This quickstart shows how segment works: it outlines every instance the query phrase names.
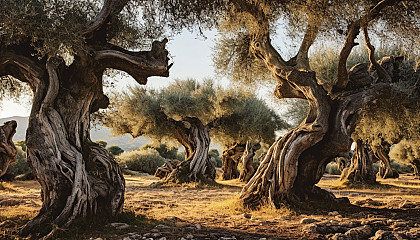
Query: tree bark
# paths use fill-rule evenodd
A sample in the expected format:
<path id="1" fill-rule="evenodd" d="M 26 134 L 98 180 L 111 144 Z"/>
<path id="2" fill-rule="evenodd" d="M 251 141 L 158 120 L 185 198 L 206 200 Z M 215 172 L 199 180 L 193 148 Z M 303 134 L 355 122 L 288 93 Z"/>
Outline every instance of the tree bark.
<path id="1" fill-rule="evenodd" d="M 390 162 L 389 155 L 388 155 L 390 148 L 389 144 L 384 143 L 380 146 L 376 146 L 372 149 L 374 154 L 376 158 L 380 160 L 380 164 L 379 171 L 377 175 L 379 177 L 384 179 L 389 178 L 398 178 L 400 174 L 396 171 L 392 169 Z"/>
<path id="2" fill-rule="evenodd" d="M 351 159 L 351 163 L 349 167 L 344 169 L 341 175 L 340 180 L 348 183 L 353 183 L 372 184 L 376 183 L 375 175 L 373 169 L 372 154 L 364 144 L 361 140 L 358 140 L 357 139 L 353 157 Z"/>
<path id="3" fill-rule="evenodd" d="M 92 65 L 86 65 L 77 61 L 69 67 L 65 67 L 64 63 L 51 59 L 46 64 L 46 73 L 41 81 L 37 82 L 26 138 L 27 148 L 27 160 L 41 186 L 41 193 L 43 204 L 39 213 L 34 219 L 27 223 L 21 231 L 23 235 L 39 232 L 43 228 L 50 227 L 49 222 L 61 227 L 68 227 L 74 219 L 81 217 L 102 216 L 106 217 L 114 216 L 122 210 L 124 199 L 125 182 L 121 171 L 114 159 L 106 150 L 92 143 L 90 139 L 90 114 L 101 108 L 107 107 L 109 103 L 108 98 L 102 93 L 102 71 L 95 72 L 96 67 Z"/>
<path id="4" fill-rule="evenodd" d="M 88 48 L 94 49 L 90 54 L 77 56 L 70 66 L 66 66 L 61 58 L 57 57 L 44 58 L 40 59 L 31 55 L 32 51 L 30 47 L 5 50 L 0 51 L 0 76 L 10 75 L 29 84 L 34 93 L 34 97 L 26 137 L 28 163 L 41 186 L 42 207 L 38 215 L 21 229 L 21 235 L 35 234 L 49 232 L 44 238 L 53 237 L 56 229 L 67 227 L 77 218 L 86 218 L 96 216 L 107 218 L 114 216 L 122 210 L 124 199 L 125 183 L 121 170 L 108 151 L 92 143 L 90 139 L 90 114 L 108 106 L 109 101 L 102 91 L 103 83 L 102 78 L 104 70 L 109 67 L 125 71 L 134 77 L 140 84 L 145 84 L 148 77 L 153 75 L 162 76 L 168 76 L 168 63 L 167 52 L 164 48 L 166 40 L 162 42 L 155 42 L 151 51 L 137 52 L 130 52 L 108 44 L 98 43 Z"/>
<path id="5" fill-rule="evenodd" d="M 185 147 L 185 160 L 178 165 L 168 176 L 164 181 L 179 183 L 205 181 L 214 181 L 216 174 L 215 166 L 212 163 L 208 154 L 210 145 L 210 134 L 209 136 L 210 127 L 204 125 L 199 119 L 188 117 L 183 119 L 183 121 L 175 122 L 175 126 L 177 134 L 176 138 Z"/>
<path id="6" fill-rule="evenodd" d="M 264 61 L 267 67 L 278 81 L 280 86 L 276 88 L 275 95 L 279 98 L 302 98 L 308 100 L 310 108 L 306 119 L 296 128 L 290 131 L 271 146 L 266 156 L 260 165 L 255 174 L 242 190 L 240 197 L 244 205 L 253 208 L 266 202 L 276 207 L 280 206 L 283 201 L 301 204 L 310 200 L 341 201 L 341 199 L 336 199 L 333 194 L 316 186 L 325 171 L 325 166 L 337 156 L 345 155 L 350 149 L 352 141 L 350 136 L 359 118 L 360 110 L 367 103 L 390 92 L 390 87 L 386 84 L 379 84 L 328 95 L 322 86 L 317 84 L 315 73 L 307 69 L 296 68 L 283 60 L 276 50 L 272 47 L 268 35 L 257 35 L 251 44 L 251 49 L 256 57 Z"/>
<path id="7" fill-rule="evenodd" d="M 245 145 L 243 144 L 234 144 L 234 145 L 230 147 L 223 151 L 223 153 L 221 157 L 223 164 L 222 168 L 223 172 L 222 177 L 223 180 L 229 180 L 238 178 L 240 174 L 237 168 L 239 161 L 245 150 Z"/>
<path id="8" fill-rule="evenodd" d="M 9 121 L 0 126 L 0 177 L 4 175 L 5 174 L 7 170 L 9 165 L 15 161 L 16 161 L 16 157 L 17 151 L 12 139 L 16 131 L 17 124 L 16 121 Z"/>
<path id="9" fill-rule="evenodd" d="M 246 146 L 245 150 L 241 158 L 241 162 L 243 166 L 243 169 L 239 177 L 240 181 L 244 182 L 248 182 L 251 178 L 255 172 L 254 164 L 253 162 L 253 158 L 255 155 L 255 151 L 259 149 L 260 145 L 259 144 L 255 144 L 255 145 L 249 142 L 246 145 Z"/>
<path id="10" fill-rule="evenodd" d="M 342 156 L 340 157 L 336 157 L 335 160 L 338 166 L 339 171 L 342 172 L 345 168 L 349 167 L 348 165 L 350 164 L 348 164 L 350 161 L 349 156 L 346 157 Z"/>
<path id="11" fill-rule="evenodd" d="M 413 161 L 412 164 L 414 171 L 414 176 L 418 179 L 420 179 L 420 159 L 417 159 Z"/>

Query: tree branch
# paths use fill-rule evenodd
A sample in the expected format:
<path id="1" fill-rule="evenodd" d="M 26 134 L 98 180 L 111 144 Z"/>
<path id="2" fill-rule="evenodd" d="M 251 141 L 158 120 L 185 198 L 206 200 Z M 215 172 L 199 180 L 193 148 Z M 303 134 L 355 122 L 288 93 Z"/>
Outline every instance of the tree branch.
<path id="1" fill-rule="evenodd" d="M 348 83 L 349 79 L 348 77 L 347 66 L 346 67 L 348 57 L 350 54 L 353 47 L 357 45 L 354 41 L 359 33 L 361 26 L 365 26 L 371 21 L 379 16 L 382 10 L 388 6 L 392 6 L 398 2 L 401 2 L 401 0 L 382 0 L 371 9 L 363 16 L 358 20 L 354 22 L 349 26 L 349 30 L 343 47 L 340 53 L 338 66 L 337 81 L 334 85 L 338 89 L 342 89 L 346 87 Z"/>
<path id="2" fill-rule="evenodd" d="M 363 26 L 363 31 L 366 44 L 367 47 L 369 51 L 369 60 L 371 64 L 376 70 L 379 78 L 383 79 L 385 83 L 386 82 L 392 82 L 392 80 L 390 76 L 386 70 L 377 62 L 374 55 L 375 53 L 375 49 L 373 45 L 371 44 L 370 39 L 368 34 L 367 25 Z"/>
<path id="3" fill-rule="evenodd" d="M 128 51 L 117 46 L 109 44 L 105 46 L 101 49 L 96 51 L 94 59 L 98 64 L 99 67 L 103 70 L 110 68 L 121 70 L 126 72 L 132 76 L 139 84 L 147 84 L 147 78 L 151 76 L 156 76 L 169 77 L 169 70 L 172 64 L 168 66 L 168 53 L 165 47 L 168 40 L 165 39 L 161 42 L 157 41 L 153 42 L 151 51 L 144 51 L 136 52 Z"/>
<path id="4" fill-rule="evenodd" d="M 99 13 L 91 22 L 81 34 L 87 38 L 92 38 L 92 37 L 96 31 L 100 29 L 109 19 L 111 15 L 119 13 L 127 3 L 129 1 L 127 0 L 104 0 L 104 4 L 100 12 Z"/>
<path id="5" fill-rule="evenodd" d="M 19 80 L 23 82 L 28 82 L 32 90 L 36 91 L 35 90 L 38 83 L 42 77 L 44 73 L 43 69 L 30 59 L 21 55 L 8 51 L 0 53 L 0 76 L 10 75 Z"/>
<path id="6" fill-rule="evenodd" d="M 297 90 L 291 86 L 289 82 L 285 80 L 280 80 L 278 77 L 277 79 L 279 83 L 276 87 L 274 91 L 274 95 L 278 98 L 280 99 L 287 98 L 295 98 L 306 99 L 306 98 L 303 93 Z"/>
<path id="7" fill-rule="evenodd" d="M 308 20 L 308 24 L 305 33 L 304 37 L 299 50 L 296 56 L 296 67 L 300 69 L 310 69 L 309 63 L 309 59 L 308 55 L 309 49 L 314 42 L 318 33 L 320 24 L 320 21 L 316 21 L 313 16 L 307 15 Z"/>

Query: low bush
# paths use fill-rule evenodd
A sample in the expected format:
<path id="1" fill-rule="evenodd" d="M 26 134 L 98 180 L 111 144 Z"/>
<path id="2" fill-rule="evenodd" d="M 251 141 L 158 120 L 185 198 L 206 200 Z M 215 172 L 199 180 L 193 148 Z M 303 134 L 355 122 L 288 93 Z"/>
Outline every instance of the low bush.
<path id="1" fill-rule="evenodd" d="M 329 174 L 336 175 L 340 175 L 341 173 L 341 172 L 338 168 L 338 164 L 335 162 L 331 162 L 327 164 L 325 172 Z"/>
<path id="2" fill-rule="evenodd" d="M 7 170 L 7 172 L 15 177 L 18 175 L 24 174 L 30 171 L 28 164 L 27 164 L 25 152 L 23 151 L 21 146 L 17 145 L 16 147 L 17 153 L 16 157 L 16 161 L 10 165 L 9 166 Z"/>
<path id="3" fill-rule="evenodd" d="M 160 156 L 156 150 L 148 148 L 150 149 L 140 149 L 129 152 L 125 152 L 116 157 L 117 162 L 124 168 L 134 171 L 138 171 L 148 173 L 152 175 L 155 173 L 157 168 L 163 165 L 166 159 Z"/>

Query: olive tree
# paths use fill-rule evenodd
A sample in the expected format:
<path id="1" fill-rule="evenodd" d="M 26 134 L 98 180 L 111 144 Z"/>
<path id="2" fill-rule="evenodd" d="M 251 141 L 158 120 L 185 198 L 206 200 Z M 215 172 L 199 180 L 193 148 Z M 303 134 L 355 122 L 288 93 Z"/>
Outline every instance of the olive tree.
<path id="1" fill-rule="evenodd" d="M 136 87 L 115 101 L 115 110 L 109 113 L 105 124 L 113 129 L 113 133 L 120 134 L 128 133 L 135 137 L 144 135 L 154 139 L 168 141 L 174 140 L 185 147 L 185 159 L 166 177 L 166 181 L 183 182 L 205 180 L 215 180 L 215 167 L 211 162 L 208 154 L 212 135 L 217 136 L 219 140 L 234 141 L 234 135 L 230 131 L 236 132 L 237 136 L 249 136 L 248 132 L 252 132 L 252 122 L 246 122 L 250 120 L 246 115 L 244 110 L 251 106 L 255 106 L 255 101 L 259 101 L 260 106 L 265 106 L 252 95 L 243 91 L 225 90 L 214 85 L 212 81 L 206 81 L 202 84 L 190 79 L 182 81 L 178 80 L 164 89 L 158 90 Z M 279 119 L 273 112 L 260 112 L 249 109 L 250 112 L 266 120 Z M 236 140 L 247 140 L 245 137 Z M 274 137 L 273 130 L 270 137 Z M 245 125 L 249 128 L 240 127 Z M 260 137 L 254 140 L 259 141 Z"/>
<path id="2" fill-rule="evenodd" d="M 219 123 L 215 128 L 213 132 L 215 141 L 227 147 L 222 153 L 223 169 L 222 179 L 227 180 L 237 178 L 242 175 L 242 181 L 248 181 L 250 176 L 254 173 L 253 164 L 253 158 L 255 151 L 259 149 L 261 144 L 272 144 L 276 136 L 276 131 L 287 129 L 291 126 L 271 109 L 267 105 L 264 101 L 255 97 L 249 97 L 239 101 L 230 101 L 231 106 L 228 107 L 233 110 L 228 114 L 221 118 Z M 225 94 L 233 99 L 241 99 L 240 92 L 231 91 Z M 237 169 L 237 165 L 241 162 L 244 168 L 241 174 Z"/>
<path id="3" fill-rule="evenodd" d="M 16 121 L 9 121 L 0 126 L 0 177 L 2 176 L 6 173 L 8 168 L 10 164 L 16 161 L 16 157 L 17 153 L 16 147 L 12 140 L 13 136 L 16 132 L 16 129 L 17 125 Z"/>
<path id="4" fill-rule="evenodd" d="M 146 84 L 148 76 L 168 76 L 168 59 L 165 47 L 167 40 L 153 42 L 147 51 L 137 51 L 143 43 L 141 27 L 136 23 L 139 12 L 131 1 L 104 0 L 102 4 L 96 1 L 75 1 L 59 0 L 19 1 L 1 0 L 0 19 L 0 63 L 1 91 L 16 90 L 19 82 L 25 82 L 34 95 L 26 138 L 28 163 L 41 186 L 43 204 L 39 214 L 22 228 L 21 234 L 45 232 L 45 228 L 52 230 L 46 237 L 51 237 L 55 230 L 69 226 L 75 219 L 100 215 L 108 218 L 115 215 L 123 209 L 125 182 L 121 171 L 114 159 L 107 151 L 90 140 L 90 115 L 109 105 L 109 98 L 103 94 L 103 74 L 108 69 L 122 70 L 130 75 L 140 84 Z"/>
<path id="5" fill-rule="evenodd" d="M 230 52 L 223 60 L 227 69 L 235 73 L 242 72 L 244 77 L 246 68 L 253 73 L 264 71 L 271 74 L 278 83 L 274 95 L 279 98 L 297 98 L 306 100 L 310 106 L 306 117 L 301 124 L 277 140 L 270 148 L 255 174 L 241 192 L 241 200 L 246 206 L 255 207 L 266 202 L 278 207 L 282 201 L 301 203 L 312 199 L 337 201 L 334 195 L 316 186 L 324 172 L 326 164 L 336 157 L 347 154 L 353 141 L 351 135 L 360 117 L 360 110 L 367 104 L 380 97 L 390 97 L 396 89 L 392 87 L 392 82 L 398 81 L 398 61 L 392 57 L 378 61 L 375 57 L 375 49 L 369 35 L 376 32 L 386 32 L 390 42 L 396 39 L 405 44 L 415 43 L 419 34 L 419 23 L 415 16 L 419 15 L 420 5 L 419 1 L 398 1 L 394 0 L 372 1 L 239 1 L 231 1 L 233 7 L 224 18 L 224 23 L 219 27 L 227 32 L 224 37 L 232 41 L 221 41 Z M 318 80 L 317 73 L 311 66 L 309 59 L 311 46 L 319 39 L 327 39 L 333 42 L 332 46 L 340 46 L 338 58 L 336 62 L 336 74 L 326 83 Z M 294 56 L 286 60 L 272 44 L 271 37 L 276 31 L 278 26 L 283 26 L 290 35 L 290 41 L 298 46 Z M 365 44 L 369 51 L 369 64 L 361 64 L 348 70 L 347 61 L 352 50 L 357 44 L 357 37 L 362 30 Z M 252 83 L 264 79 L 259 75 L 250 78 Z M 285 24 L 276 24 L 280 20 Z"/>

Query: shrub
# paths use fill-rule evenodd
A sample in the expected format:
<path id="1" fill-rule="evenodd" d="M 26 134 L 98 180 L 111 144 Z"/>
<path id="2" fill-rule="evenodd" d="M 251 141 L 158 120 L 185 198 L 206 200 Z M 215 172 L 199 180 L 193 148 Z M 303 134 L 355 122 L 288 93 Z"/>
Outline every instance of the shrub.
<path id="1" fill-rule="evenodd" d="M 331 162 L 327 164 L 325 171 L 326 173 L 334 175 L 340 175 L 341 173 L 341 172 L 338 168 L 338 166 L 336 162 Z"/>
<path id="2" fill-rule="evenodd" d="M 222 160 L 221 160 L 219 151 L 216 149 L 212 149 L 209 151 L 209 155 L 210 159 L 215 166 L 219 168 L 222 167 Z"/>
<path id="3" fill-rule="evenodd" d="M 158 167 L 162 166 L 165 161 L 165 159 L 161 157 L 157 151 L 149 148 L 150 149 L 141 149 L 123 153 L 116 157 L 117 162 L 124 168 L 125 167 L 133 171 L 139 171 L 147 173 L 153 175 Z"/>
<path id="4" fill-rule="evenodd" d="M 10 165 L 9 166 L 7 170 L 7 172 L 15 177 L 15 176 L 23 174 L 29 172 L 29 167 L 26 161 L 26 155 L 21 146 L 17 145 L 16 148 L 17 150 L 16 161 Z"/>
<path id="5" fill-rule="evenodd" d="M 111 146 L 108 148 L 107 149 L 112 155 L 117 156 L 124 152 L 124 150 L 118 146 L 112 145 L 114 146 Z"/>
<path id="6" fill-rule="evenodd" d="M 155 146 L 150 144 L 146 144 L 140 149 L 155 149 L 160 155 L 162 157 L 166 159 L 177 159 L 177 157 L 178 149 L 175 147 L 170 148 L 165 144 L 160 144 L 159 146 Z"/>

